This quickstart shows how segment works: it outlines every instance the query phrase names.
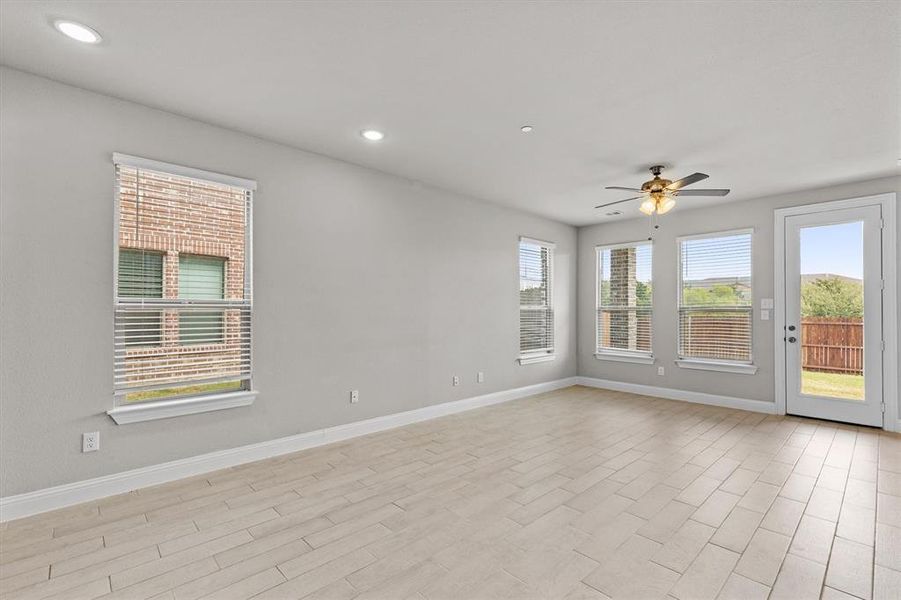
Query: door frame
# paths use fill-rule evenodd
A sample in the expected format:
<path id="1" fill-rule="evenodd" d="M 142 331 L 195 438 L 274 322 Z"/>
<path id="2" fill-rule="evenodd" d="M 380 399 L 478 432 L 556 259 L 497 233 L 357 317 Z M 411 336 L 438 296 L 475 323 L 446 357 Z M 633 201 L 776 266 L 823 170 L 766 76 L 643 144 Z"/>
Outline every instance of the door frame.
<path id="1" fill-rule="evenodd" d="M 882 320 L 884 348 L 883 355 L 883 401 L 885 405 L 883 429 L 889 431 L 901 431 L 899 419 L 897 366 L 898 362 L 898 338 L 896 193 L 891 192 L 877 195 L 781 208 L 774 210 L 774 356 L 775 402 L 776 414 L 786 415 L 786 398 L 785 305 L 786 294 L 785 283 L 785 262 L 786 218 L 791 216 L 867 206 L 882 206 L 882 264 L 883 270 Z"/>

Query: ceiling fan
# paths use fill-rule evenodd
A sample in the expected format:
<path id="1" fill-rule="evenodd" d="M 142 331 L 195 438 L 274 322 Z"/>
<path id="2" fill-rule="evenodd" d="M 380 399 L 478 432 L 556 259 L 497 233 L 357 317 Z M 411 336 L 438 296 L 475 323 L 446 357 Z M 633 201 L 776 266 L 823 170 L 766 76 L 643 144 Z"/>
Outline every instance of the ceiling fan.
<path id="1" fill-rule="evenodd" d="M 613 186 L 604 189 L 640 192 L 638 196 L 596 206 L 595 208 L 601 208 L 633 200 L 644 199 L 638 209 L 649 216 L 655 213 L 662 215 L 670 211 L 675 205 L 676 196 L 724 196 L 730 193 L 730 189 L 683 189 L 687 186 L 708 178 L 708 174 L 696 173 L 675 181 L 664 179 L 660 175 L 664 167 L 656 164 L 649 169 L 654 176 L 651 180 L 644 182 L 640 188 L 633 188 Z"/>

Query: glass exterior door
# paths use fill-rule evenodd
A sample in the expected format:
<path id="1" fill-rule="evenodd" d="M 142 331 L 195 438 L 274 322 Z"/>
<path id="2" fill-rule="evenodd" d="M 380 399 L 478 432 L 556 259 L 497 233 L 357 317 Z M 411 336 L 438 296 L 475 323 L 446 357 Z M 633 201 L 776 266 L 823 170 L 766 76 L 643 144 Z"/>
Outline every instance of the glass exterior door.
<path id="1" fill-rule="evenodd" d="M 784 333 L 786 348 L 786 407 L 788 413 L 867 425 L 882 426 L 882 326 L 881 218 L 879 206 L 874 206 L 793 216 L 786 219 L 786 329 Z"/>

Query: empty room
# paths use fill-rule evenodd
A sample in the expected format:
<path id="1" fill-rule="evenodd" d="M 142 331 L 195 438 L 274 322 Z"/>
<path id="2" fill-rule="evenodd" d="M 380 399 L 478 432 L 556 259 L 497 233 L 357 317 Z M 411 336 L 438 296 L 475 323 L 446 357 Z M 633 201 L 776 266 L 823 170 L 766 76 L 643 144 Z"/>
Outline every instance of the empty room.
<path id="1" fill-rule="evenodd" d="M 0 600 L 490 600 L 901 600 L 901 376 L 899 372 L 901 181 L 901 3 L 894 1 L 802 1 L 4 0 L 0 2 Z"/>

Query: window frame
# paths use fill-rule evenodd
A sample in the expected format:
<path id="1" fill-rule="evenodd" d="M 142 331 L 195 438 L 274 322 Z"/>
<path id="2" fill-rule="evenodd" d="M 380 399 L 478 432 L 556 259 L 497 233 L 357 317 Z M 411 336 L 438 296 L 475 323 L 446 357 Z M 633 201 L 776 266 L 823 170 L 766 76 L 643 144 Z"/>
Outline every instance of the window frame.
<path id="1" fill-rule="evenodd" d="M 241 188 L 245 190 L 245 205 L 246 209 L 243 277 L 247 311 L 250 321 L 248 337 L 249 349 L 249 376 L 244 379 L 241 389 L 184 396 L 174 396 L 159 400 L 151 400 L 132 403 L 119 402 L 120 394 L 113 393 L 113 407 L 106 412 L 118 425 L 253 405 L 258 392 L 254 388 L 253 317 L 253 205 L 257 184 L 254 180 L 138 157 L 116 152 L 112 154 L 113 177 L 114 181 L 113 192 L 113 324 L 114 329 L 116 311 L 122 302 L 119 296 L 120 208 L 121 189 L 117 171 L 119 166 L 162 173 L 168 175 Z M 176 305 L 191 302 L 172 301 Z M 163 277 L 165 286 L 165 270 Z"/>
<path id="2" fill-rule="evenodd" d="M 519 304 L 519 309 L 518 313 L 520 321 L 519 329 L 519 349 L 518 364 L 524 365 L 555 360 L 556 356 L 556 312 L 554 308 L 554 268 L 556 243 L 525 236 L 519 236 L 517 244 L 517 272 L 518 286 L 517 297 Z M 551 313 L 551 346 L 526 352 L 522 352 L 522 327 L 521 323 L 523 306 L 521 302 L 522 278 L 521 274 L 522 264 L 521 244 L 536 245 L 547 250 L 548 256 L 547 283 L 547 300 L 546 309 Z"/>
<path id="3" fill-rule="evenodd" d="M 642 240 L 610 244 L 600 244 L 595 246 L 595 324 L 594 328 L 595 342 L 595 350 L 594 355 L 596 359 L 618 362 L 627 362 L 641 364 L 654 364 L 656 360 L 654 353 L 654 289 L 653 285 L 654 279 L 654 240 Z M 600 346 L 600 312 L 602 308 L 600 303 L 601 275 L 601 255 L 603 251 L 634 247 L 649 246 L 651 251 L 651 276 L 652 290 L 650 310 L 650 336 L 651 350 L 647 352 L 610 348 Z"/>
<path id="4" fill-rule="evenodd" d="M 677 358 L 675 362 L 680 368 L 752 375 L 756 373 L 758 369 L 754 362 L 755 325 L 754 320 L 754 301 L 756 290 L 754 273 L 755 269 L 754 261 L 755 227 L 747 227 L 680 236 L 676 237 L 677 267 L 677 281 L 675 315 L 676 331 L 676 346 L 675 351 Z M 750 238 L 749 250 L 751 301 L 747 308 L 749 315 L 750 326 L 748 350 L 749 360 L 714 359 L 682 356 L 680 351 L 682 346 L 681 313 L 683 306 L 683 242 L 693 240 L 708 239 L 735 236 L 748 234 Z"/>

